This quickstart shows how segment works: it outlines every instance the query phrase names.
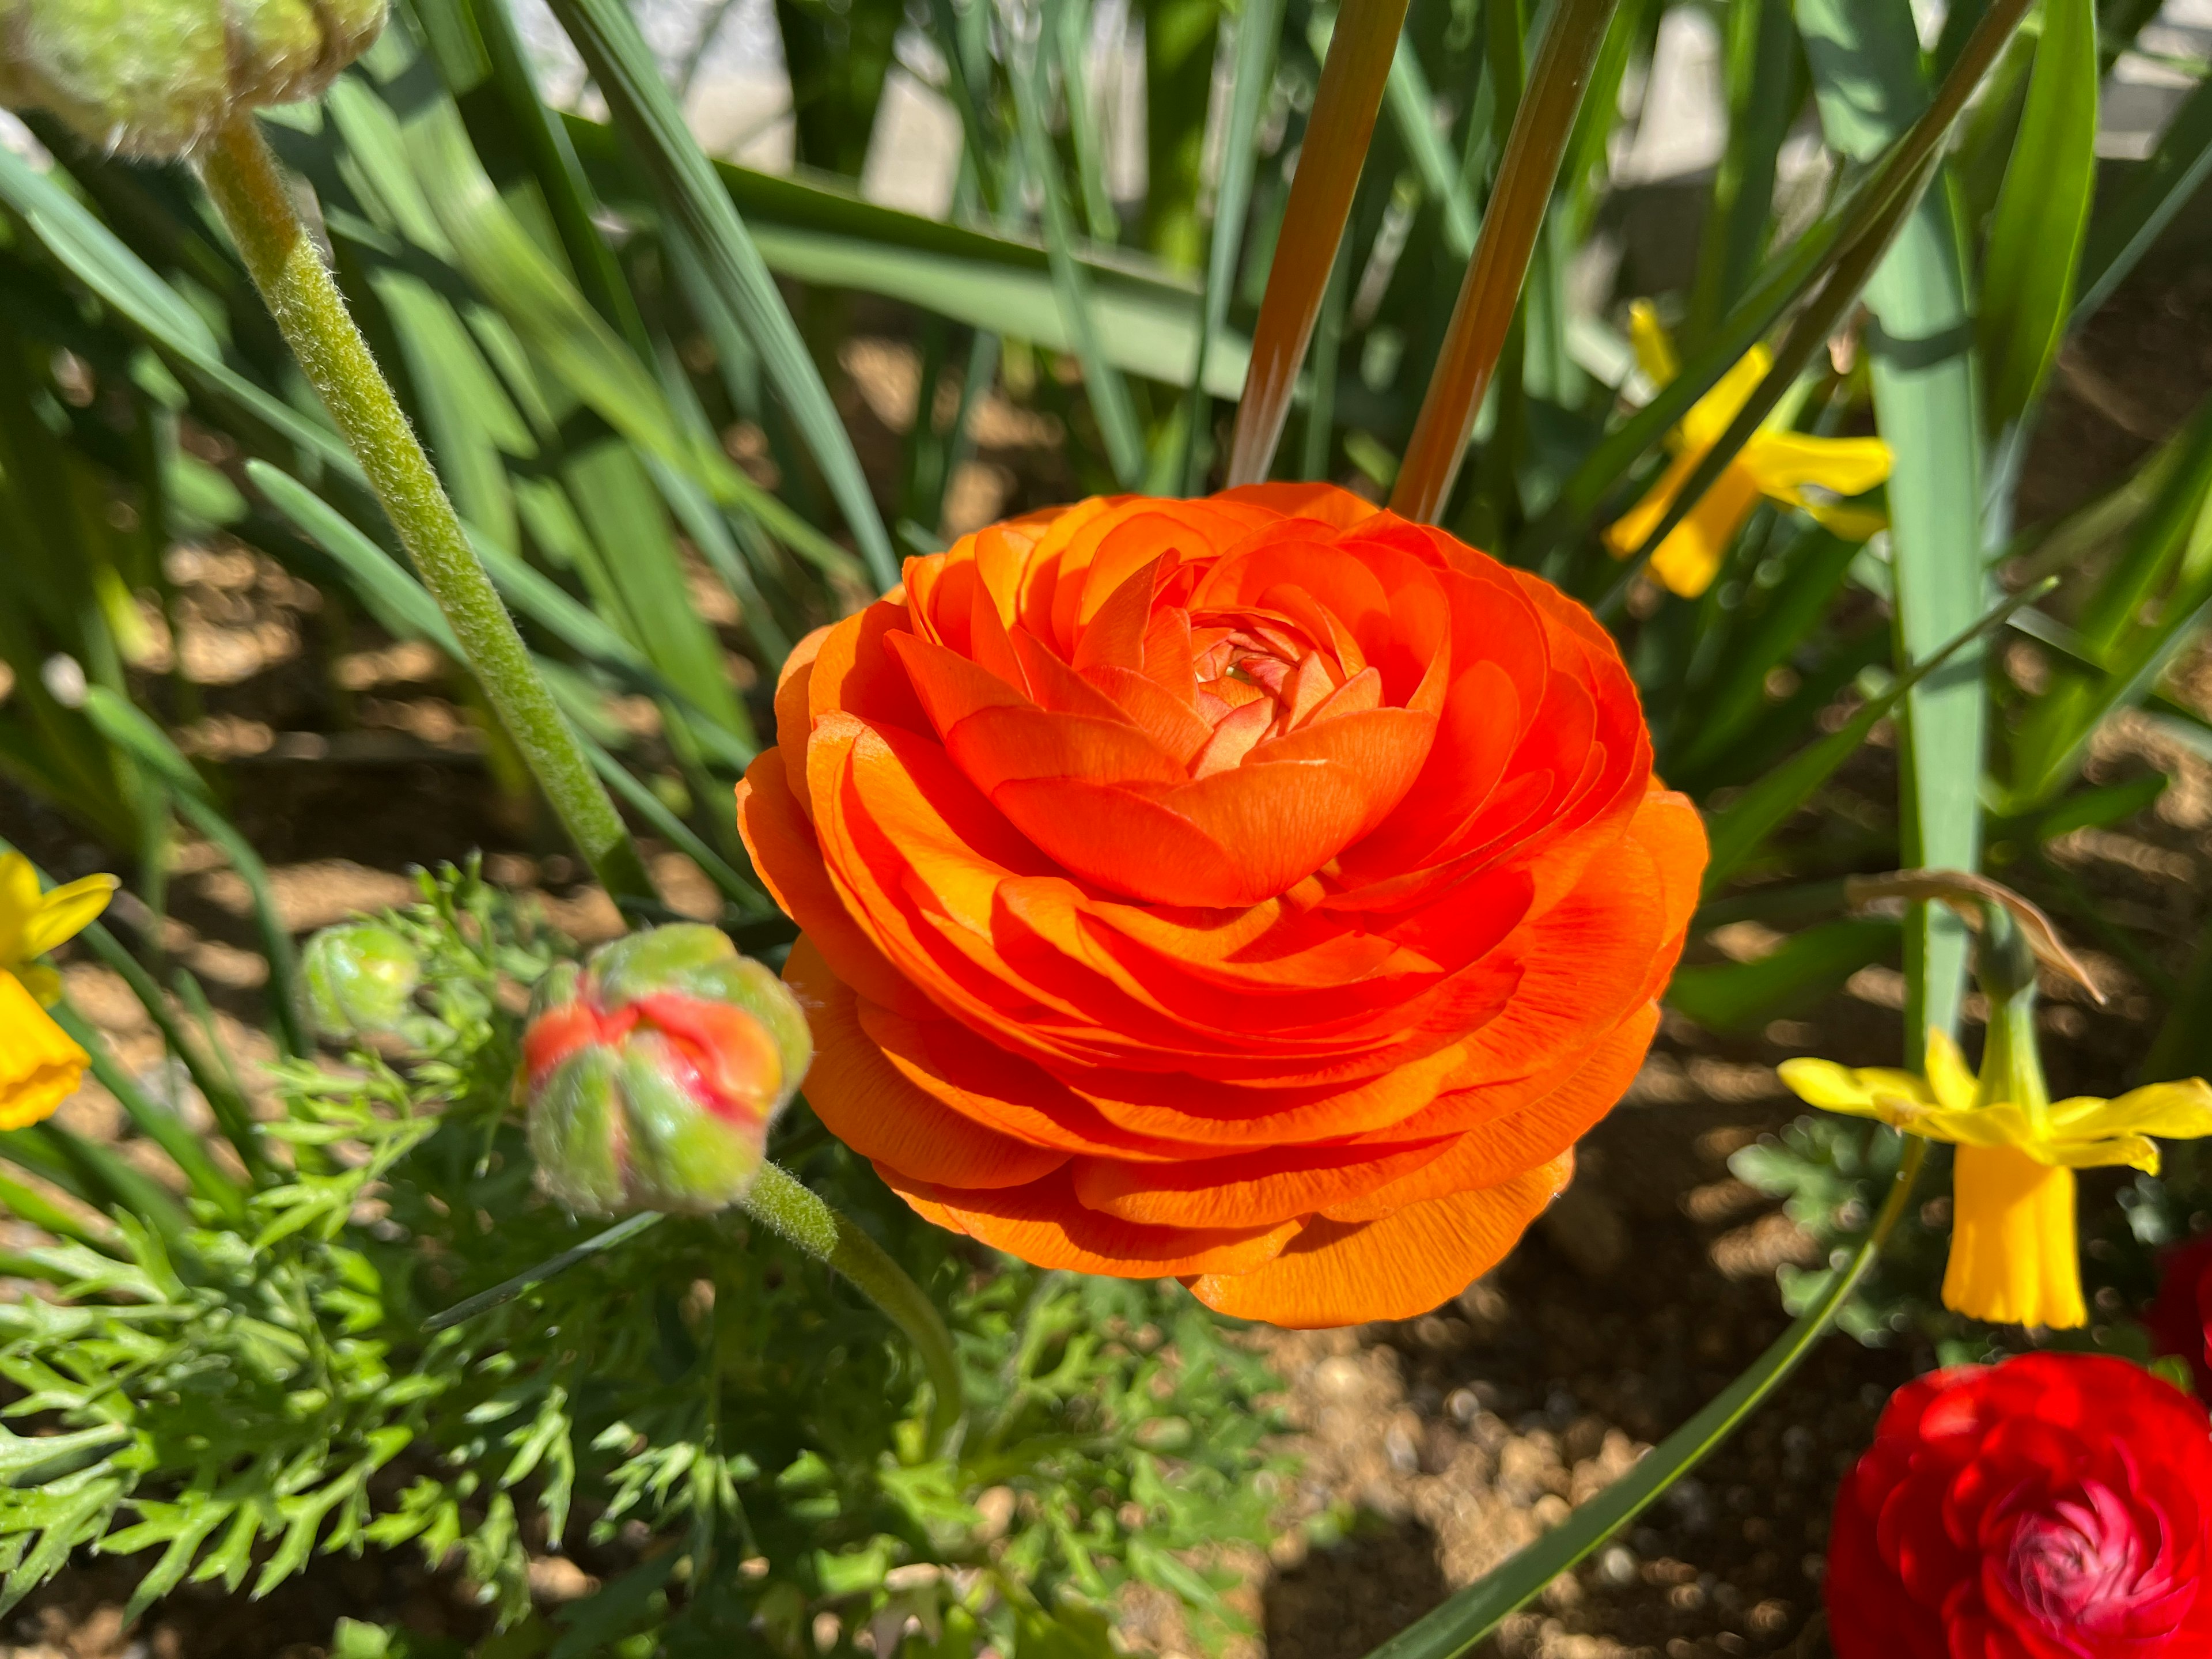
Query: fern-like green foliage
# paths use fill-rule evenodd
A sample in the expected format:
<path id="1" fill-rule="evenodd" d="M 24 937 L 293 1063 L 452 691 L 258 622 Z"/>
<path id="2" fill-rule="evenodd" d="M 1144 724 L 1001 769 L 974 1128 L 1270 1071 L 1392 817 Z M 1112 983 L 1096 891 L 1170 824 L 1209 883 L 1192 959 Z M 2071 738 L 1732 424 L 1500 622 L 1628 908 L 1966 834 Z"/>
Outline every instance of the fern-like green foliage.
<path id="1" fill-rule="evenodd" d="M 1182 1598 L 1201 1642 L 1240 1628 L 1211 1552 L 1265 1536 L 1279 1476 L 1265 1362 L 1176 1287 L 1042 1274 L 923 1224 L 802 1111 L 781 1128 L 777 1158 L 871 1231 L 939 1301 L 969 1368 L 971 1425 L 957 1453 L 928 1455 L 921 1370 L 896 1331 L 855 1291 L 742 1218 L 671 1218 L 471 1319 L 426 1336 L 428 1316 L 574 1248 L 585 1230 L 540 1195 L 509 1098 L 524 992 L 568 946 L 465 870 L 422 877 L 422 903 L 388 917 L 426 964 L 415 1054 L 352 1053 L 342 1066 L 291 1061 L 276 1076 L 288 1115 L 264 1129 L 291 1150 L 233 1224 L 205 1204 L 176 1239 L 114 1210 L 112 1224 L 0 1262 L 50 1291 L 0 1310 L 0 1370 L 15 1395 L 0 1413 L 0 1604 L 15 1601 L 80 1550 L 160 1553 L 136 1592 L 134 1615 L 187 1578 L 263 1593 L 323 1553 L 412 1546 L 434 1564 L 460 1563 L 507 1628 L 501 1655 L 814 1653 L 834 1613 L 842 1652 L 868 1630 L 877 1651 L 1108 1654 L 1104 1613 L 1124 1583 L 1140 1579 Z M 528 1551 L 613 1540 L 628 1566 L 555 1618 L 532 1610 Z M 348 1653 L 415 1652 L 398 1636 L 349 1625 Z"/>

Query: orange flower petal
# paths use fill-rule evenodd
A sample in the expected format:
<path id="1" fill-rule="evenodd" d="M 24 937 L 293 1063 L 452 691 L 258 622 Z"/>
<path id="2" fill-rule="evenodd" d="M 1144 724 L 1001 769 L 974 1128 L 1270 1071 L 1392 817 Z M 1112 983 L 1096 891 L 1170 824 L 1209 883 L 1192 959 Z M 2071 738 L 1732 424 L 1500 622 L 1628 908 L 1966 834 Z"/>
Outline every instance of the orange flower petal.
<path id="1" fill-rule="evenodd" d="M 878 1164 L 878 1174 L 919 1212 L 933 1221 L 1040 1267 L 1126 1277 L 1149 1277 L 1246 1271 L 1267 1261 L 1298 1231 L 1298 1223 L 1286 1222 L 1269 1228 L 1210 1230 L 1143 1226 L 1088 1210 L 1076 1200 L 1065 1170 L 1026 1186 L 988 1192 L 939 1188 L 912 1180 L 891 1166 Z"/>
<path id="2" fill-rule="evenodd" d="M 1273 1147 L 1234 1157 L 1160 1164 L 1137 1164 L 1091 1157 L 1076 1160 L 1071 1170 L 1076 1198 L 1091 1209 L 1146 1224 L 1202 1227 L 1255 1225 L 1305 1217 L 1350 1204 L 1414 1173 L 1453 1149 L 1455 1141 L 1441 1139 L 1397 1146 L 1364 1147 L 1365 1158 L 1349 1157 L 1340 1146 Z"/>
<path id="3" fill-rule="evenodd" d="M 1463 1132 L 1447 1150 L 1424 1165 L 1357 1198 L 1324 1206 L 1330 1218 L 1350 1222 L 1376 1220 L 1407 1205 L 1491 1186 L 1561 1156 L 1610 1110 L 1636 1077 L 1659 1020 L 1656 1004 L 1642 1011 L 1607 1036 L 1558 1085 L 1539 1097 Z M 1450 1101 L 1439 1101 L 1439 1117 Z"/>
<path id="4" fill-rule="evenodd" d="M 1073 873 L 1128 896 L 1162 903 L 1198 906 L 1240 906 L 1258 902 L 1290 884 L 1270 886 L 1191 819 L 1173 808 L 1123 788 L 1069 779 L 1009 781 L 994 792 L 994 802 L 1030 837 Z"/>
<path id="5" fill-rule="evenodd" d="M 824 1126 L 861 1156 L 892 1164 L 915 1179 L 960 1188 L 983 1188 L 1015 1186 L 1039 1179 L 1066 1161 L 1068 1153 L 1024 1143 L 979 1123 L 918 1090 L 890 1064 L 861 1029 L 855 995 L 831 970 L 810 939 L 803 937 L 793 945 L 782 974 L 806 1011 L 815 1041 L 815 1057 L 805 1085 L 805 1097 Z"/>
<path id="6" fill-rule="evenodd" d="M 1531 1222 L 1571 1176 L 1571 1156 L 1522 1173 L 1496 1187 L 1413 1205 L 1377 1221 L 1357 1224 L 1316 1219 L 1265 1265 L 1241 1273 L 1217 1270 L 1192 1279 L 1189 1286 L 1198 1299 L 1221 1313 L 1295 1328 L 1324 1328 L 1372 1321 L 1414 1317 L 1440 1305 L 1504 1258 Z"/>
<path id="7" fill-rule="evenodd" d="M 1248 504 L 1289 517 L 1316 520 L 1343 531 L 1383 515 L 1382 510 L 1351 491 L 1327 483 L 1285 482 L 1256 483 L 1235 487 L 1218 493 L 1212 500 Z"/>
<path id="8" fill-rule="evenodd" d="M 896 969 L 845 908 L 828 875 L 816 836 L 787 781 L 785 767 L 773 749 L 757 757 L 737 787 L 738 826 L 757 872 L 781 908 L 808 934 L 841 980 L 872 1000 L 915 1013 L 933 1009 L 927 995 Z"/>

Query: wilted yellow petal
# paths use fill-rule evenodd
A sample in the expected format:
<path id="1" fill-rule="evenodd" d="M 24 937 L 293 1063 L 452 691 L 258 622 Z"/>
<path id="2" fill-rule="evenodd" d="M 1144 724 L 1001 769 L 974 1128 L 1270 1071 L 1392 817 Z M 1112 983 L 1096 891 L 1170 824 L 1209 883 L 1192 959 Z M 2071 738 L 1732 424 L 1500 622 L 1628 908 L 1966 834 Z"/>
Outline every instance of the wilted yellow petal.
<path id="1" fill-rule="evenodd" d="M 44 1120 L 77 1087 L 89 1057 L 49 1016 L 33 996 L 12 975 L 0 972 L 0 1129 L 16 1129 Z"/>
<path id="2" fill-rule="evenodd" d="M 18 942 L 19 961 L 42 955 L 73 937 L 103 912 L 120 883 L 111 874 L 95 874 L 52 890 L 38 900 L 27 920 L 22 925 Z"/>
<path id="3" fill-rule="evenodd" d="M 1978 1094 L 1978 1084 L 1954 1040 L 1941 1030 L 1929 1029 L 1926 1055 L 1926 1075 L 1935 1099 L 1949 1110 L 1966 1110 L 1975 1105 Z"/>
<path id="4" fill-rule="evenodd" d="M 2068 1328 L 2087 1322 L 2080 1283 L 2074 1215 L 2075 1180 L 2070 1169 L 2045 1165 L 2011 1148 L 1963 1146 L 1956 1155 L 1954 1169 L 1954 1229 L 1942 1295 L 1945 1306 L 1991 1322 Z"/>

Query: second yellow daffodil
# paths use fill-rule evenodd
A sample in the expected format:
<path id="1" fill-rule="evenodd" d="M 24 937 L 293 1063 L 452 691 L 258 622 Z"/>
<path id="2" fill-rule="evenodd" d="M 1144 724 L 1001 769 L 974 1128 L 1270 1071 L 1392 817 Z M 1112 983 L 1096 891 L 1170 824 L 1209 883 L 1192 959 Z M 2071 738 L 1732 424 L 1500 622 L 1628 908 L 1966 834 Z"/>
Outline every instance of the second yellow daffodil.
<path id="1" fill-rule="evenodd" d="M 1863 541 L 1886 525 L 1881 513 L 1842 502 L 1883 483 L 1891 471 L 1891 452 L 1881 438 L 1823 438 L 1788 430 L 1778 410 L 1741 448 L 1687 514 L 1662 541 L 1651 557 L 1652 573 L 1674 593 L 1694 598 L 1710 586 L 1722 566 L 1729 544 L 1762 497 L 1806 513 L 1841 538 Z M 1713 449 L 1771 367 L 1771 355 L 1762 345 L 1753 349 L 1692 407 L 1667 439 L 1674 459 L 1640 502 L 1603 532 L 1606 545 L 1617 559 L 1633 556 L 1661 522 L 1698 466 Z M 1630 329 L 1640 367 L 1655 386 L 1664 386 L 1680 371 L 1672 343 L 1650 302 L 1638 301 L 1631 307 Z"/>
<path id="2" fill-rule="evenodd" d="M 94 875 L 42 893 L 35 869 L 20 853 L 0 854 L 0 1130 L 20 1127 L 46 1119 L 79 1085 L 89 1056 L 45 1011 L 61 994 L 58 975 L 37 959 L 72 937 L 101 914 L 118 884 L 112 875 Z"/>
<path id="3" fill-rule="evenodd" d="M 1993 1322 L 2070 1328 L 2087 1322 L 2075 1237 L 2075 1169 L 2125 1164 L 2155 1174 L 2160 1153 L 2152 1138 L 2191 1139 L 2212 1134 L 2212 1089 L 2202 1079 L 2147 1085 L 2111 1100 L 2084 1096 L 2051 1103 L 2043 1087 L 2039 1061 L 2017 1054 L 2002 1020 L 1991 1024 L 1990 1049 L 1978 1079 L 1950 1037 L 1930 1030 L 1924 1078 L 1896 1069 L 1850 1069 L 1822 1059 L 1793 1059 L 1779 1067 L 1783 1082 L 1809 1103 L 1826 1110 L 1875 1118 L 1905 1133 L 1954 1144 L 1953 1237 L 1942 1297 L 1951 1309 Z"/>

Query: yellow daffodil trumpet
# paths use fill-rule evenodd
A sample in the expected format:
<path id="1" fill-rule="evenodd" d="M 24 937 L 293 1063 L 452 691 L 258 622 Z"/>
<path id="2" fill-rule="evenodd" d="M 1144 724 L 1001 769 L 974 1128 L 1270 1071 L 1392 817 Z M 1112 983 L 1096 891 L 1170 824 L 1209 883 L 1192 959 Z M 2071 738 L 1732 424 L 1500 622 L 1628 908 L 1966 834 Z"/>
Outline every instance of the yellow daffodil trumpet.
<path id="1" fill-rule="evenodd" d="M 1787 400 L 1751 437 L 1686 516 L 1660 543 L 1651 556 L 1651 572 L 1672 591 L 1686 598 L 1700 595 L 1718 574 L 1730 542 L 1763 497 L 1804 512 L 1844 540 L 1863 541 L 1887 524 L 1881 513 L 1840 501 L 1866 492 L 1888 478 L 1891 453 L 1880 438 L 1824 438 L 1789 430 Z M 1674 459 L 1642 501 L 1604 532 L 1604 542 L 1615 558 L 1636 554 L 1660 524 L 1699 464 L 1714 448 L 1772 366 L 1769 351 L 1755 346 L 1693 406 L 1667 439 Z M 1649 302 L 1638 301 L 1631 307 L 1631 334 L 1640 367 L 1654 385 L 1665 385 L 1679 372 L 1673 345 Z"/>
<path id="2" fill-rule="evenodd" d="M 1986 905 L 1979 975 L 1992 1011 L 1978 1079 L 1949 1036 L 1932 1028 L 1928 1034 L 1924 1075 L 1881 1068 L 1851 1069 L 1821 1059 L 1792 1059 L 1779 1068 L 1783 1081 L 1808 1103 L 1827 1110 L 1874 1118 L 1903 1132 L 1955 1145 L 1952 1243 L 1942 1297 L 1947 1308 L 1992 1322 L 2063 1328 L 2086 1324 L 2075 1222 L 2075 1170 L 2123 1164 L 2155 1174 L 2160 1153 L 2153 1138 L 2186 1139 L 2212 1134 L 2212 1090 L 2202 1079 L 2148 1085 L 2112 1099 L 2082 1097 L 2050 1100 L 2034 1035 L 2035 963 L 2021 931 L 2001 904 Z"/>
<path id="3" fill-rule="evenodd" d="M 73 936 L 101 914 L 118 884 L 113 876 L 94 875 L 42 893 L 38 874 L 27 859 L 13 851 L 0 856 L 0 1130 L 21 1127 L 46 1119 L 77 1087 L 89 1060 L 85 1052 L 45 1011 L 60 994 L 59 977 L 50 966 L 35 960 Z"/>

